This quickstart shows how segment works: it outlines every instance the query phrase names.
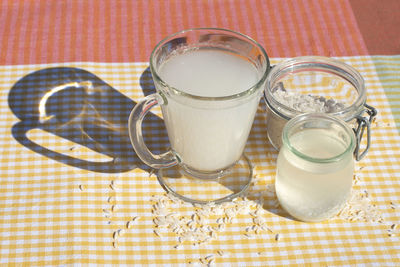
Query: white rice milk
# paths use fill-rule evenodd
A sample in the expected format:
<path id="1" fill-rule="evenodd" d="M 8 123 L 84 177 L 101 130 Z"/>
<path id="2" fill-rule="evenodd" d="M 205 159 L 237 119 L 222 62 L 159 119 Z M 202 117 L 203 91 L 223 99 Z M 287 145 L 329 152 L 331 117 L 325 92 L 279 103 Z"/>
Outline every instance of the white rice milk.
<path id="1" fill-rule="evenodd" d="M 173 149 L 188 167 L 197 171 L 211 172 L 226 168 L 233 164 L 240 158 L 247 140 L 259 101 L 260 93 L 256 92 L 251 98 L 222 101 L 200 101 L 196 99 L 180 96 L 166 96 L 168 103 L 161 106 L 171 145 Z M 197 96 L 216 97 L 227 96 L 237 94 L 247 90 L 256 84 L 262 74 L 248 61 L 236 55 L 218 50 L 204 49 L 200 50 L 194 50 L 179 54 L 173 56 L 161 65 L 158 73 L 163 81 L 182 92 Z"/>

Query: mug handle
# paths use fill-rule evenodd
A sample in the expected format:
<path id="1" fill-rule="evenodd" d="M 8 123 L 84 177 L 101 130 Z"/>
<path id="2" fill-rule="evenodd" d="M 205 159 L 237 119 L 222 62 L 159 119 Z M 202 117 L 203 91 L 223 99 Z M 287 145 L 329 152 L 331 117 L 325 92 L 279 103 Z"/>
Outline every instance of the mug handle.
<path id="1" fill-rule="evenodd" d="M 154 155 L 148 148 L 145 144 L 142 133 L 142 122 L 145 116 L 150 110 L 154 106 L 163 104 L 163 98 L 157 93 L 147 96 L 135 106 L 130 114 L 128 123 L 129 135 L 132 145 L 138 156 L 144 163 L 153 168 L 159 169 L 163 168 L 167 168 L 175 165 L 179 163 L 178 157 L 170 150 L 162 154 L 158 155 Z"/>

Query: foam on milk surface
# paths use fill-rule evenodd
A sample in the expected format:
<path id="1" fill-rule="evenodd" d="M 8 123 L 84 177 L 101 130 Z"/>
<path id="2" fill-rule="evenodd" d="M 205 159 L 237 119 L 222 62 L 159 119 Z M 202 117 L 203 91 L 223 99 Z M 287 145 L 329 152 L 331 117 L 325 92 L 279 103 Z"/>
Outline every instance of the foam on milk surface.
<path id="1" fill-rule="evenodd" d="M 166 61 L 160 68 L 159 73 L 161 78 L 169 85 L 181 91 L 191 94 L 201 96 L 209 96 L 213 97 L 233 95 L 245 91 L 255 85 L 258 79 L 258 73 L 253 65 L 239 56 L 235 56 L 227 52 L 216 50 L 204 49 L 206 50 L 196 50 L 190 51 L 174 56 Z"/>

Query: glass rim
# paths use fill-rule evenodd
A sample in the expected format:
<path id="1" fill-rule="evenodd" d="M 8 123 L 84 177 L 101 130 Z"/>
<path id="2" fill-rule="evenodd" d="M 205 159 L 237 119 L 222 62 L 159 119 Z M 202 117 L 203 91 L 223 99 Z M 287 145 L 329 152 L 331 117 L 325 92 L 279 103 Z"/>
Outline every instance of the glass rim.
<path id="1" fill-rule="evenodd" d="M 199 28 L 192 28 L 183 30 L 172 34 L 162 39 L 154 48 L 150 56 L 150 69 L 154 79 L 157 79 L 161 84 L 165 86 L 176 94 L 197 100 L 206 101 L 223 101 L 237 99 L 246 96 L 250 95 L 256 91 L 262 89 L 262 86 L 266 79 L 270 69 L 270 61 L 268 56 L 264 48 L 256 41 L 250 37 L 246 35 L 232 30 L 220 28 L 206 27 L 201 27 Z M 236 36 L 244 38 L 248 42 L 252 44 L 257 47 L 266 60 L 266 67 L 261 77 L 257 81 L 256 83 L 249 88 L 239 93 L 234 94 L 226 96 L 214 97 L 194 95 L 194 94 L 187 93 L 166 83 L 159 75 L 154 65 L 154 57 L 156 52 L 169 40 L 176 36 L 181 35 L 188 32 L 193 32 L 197 31 L 217 31 Z"/>
<path id="2" fill-rule="evenodd" d="M 342 159 L 345 155 L 349 153 L 352 155 L 356 145 L 356 139 L 355 135 L 353 131 L 347 123 L 342 120 L 332 116 L 325 113 L 306 113 L 299 115 L 288 121 L 284 127 L 282 134 L 282 141 L 283 145 L 288 147 L 289 150 L 297 156 L 305 160 L 316 163 L 331 163 L 336 162 Z M 347 134 L 350 138 L 350 142 L 346 145 L 346 149 L 342 152 L 332 157 L 324 158 L 311 157 L 301 152 L 291 145 L 290 139 L 288 135 L 289 129 L 301 123 L 311 120 L 312 118 L 313 120 L 317 119 L 320 121 L 329 121 L 334 123 L 340 126 Z"/>
<path id="3" fill-rule="evenodd" d="M 290 119 L 296 116 L 304 113 L 281 103 L 273 96 L 271 91 L 272 87 L 272 83 L 275 83 L 277 79 L 281 78 L 280 72 L 284 72 L 289 69 L 298 66 L 296 72 L 303 72 L 310 71 L 304 68 L 307 64 L 313 64 L 314 66 L 313 71 L 317 71 L 329 73 L 332 75 L 339 77 L 349 82 L 354 88 L 357 91 L 358 95 L 354 102 L 342 109 L 338 111 L 330 113 L 325 113 L 333 116 L 337 116 L 347 121 L 351 120 L 361 112 L 366 101 L 366 93 L 364 80 L 360 73 L 352 66 L 336 59 L 322 56 L 301 56 L 286 60 L 285 60 L 273 66 L 267 77 L 264 93 L 264 98 L 267 105 L 278 114 L 286 119 Z M 341 71 L 343 75 L 341 75 L 327 71 L 329 67 Z M 352 77 L 357 84 L 345 77 L 346 75 Z M 294 72 L 290 70 L 286 72 Z"/>

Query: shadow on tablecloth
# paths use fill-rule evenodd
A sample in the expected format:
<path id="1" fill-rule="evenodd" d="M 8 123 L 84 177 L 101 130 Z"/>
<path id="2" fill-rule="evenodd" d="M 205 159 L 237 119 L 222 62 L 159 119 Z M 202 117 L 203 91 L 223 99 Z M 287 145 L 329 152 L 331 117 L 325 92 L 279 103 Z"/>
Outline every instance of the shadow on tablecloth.
<path id="1" fill-rule="evenodd" d="M 97 172 L 110 173 L 123 172 L 138 168 L 148 171 L 151 169 L 139 160 L 130 143 L 127 124 L 129 115 L 136 103 L 106 83 L 95 75 L 82 69 L 65 67 L 57 67 L 44 69 L 31 73 L 22 78 L 11 88 L 8 98 L 10 109 L 21 120 L 12 127 L 12 135 L 22 145 L 39 154 L 71 166 Z M 93 158 L 82 158 L 71 155 L 70 151 L 60 149 L 56 150 L 42 145 L 30 138 L 29 132 L 38 129 L 72 142 L 98 153 L 109 160 L 98 160 L 95 153 Z M 144 122 L 144 134 L 152 139 L 151 129 L 157 129 L 157 142 L 148 141 L 149 147 L 155 154 L 167 150 L 162 146 L 169 143 L 166 133 L 162 132 L 164 128 L 163 120 L 154 114 L 149 114 Z M 150 93 L 155 89 L 145 76 L 141 81 L 145 95 Z M 150 134 L 146 135 L 146 129 L 150 129 Z M 74 147 L 70 147 L 71 152 Z"/>

